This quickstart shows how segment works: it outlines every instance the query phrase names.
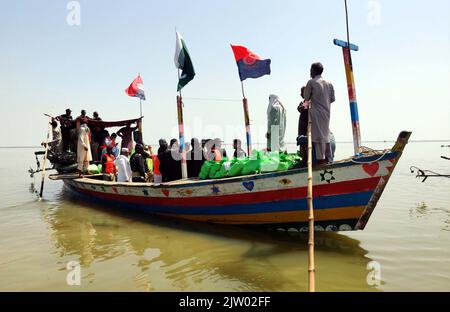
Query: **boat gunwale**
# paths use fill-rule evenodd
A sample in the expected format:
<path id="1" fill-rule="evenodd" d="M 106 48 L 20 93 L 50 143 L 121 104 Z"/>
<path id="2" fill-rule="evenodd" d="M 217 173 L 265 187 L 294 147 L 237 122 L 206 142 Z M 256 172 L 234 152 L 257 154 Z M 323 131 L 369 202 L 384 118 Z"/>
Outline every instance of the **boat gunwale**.
<path id="1" fill-rule="evenodd" d="M 191 179 L 171 181 L 172 182 L 158 184 L 142 182 L 117 182 L 93 179 L 88 176 L 77 178 L 70 177 L 65 178 L 61 178 L 61 180 L 71 180 L 78 183 L 93 185 L 95 185 L 129 187 L 133 188 L 140 187 L 148 187 L 158 189 L 176 188 L 210 185 L 214 185 L 262 179 L 283 176 L 288 176 L 303 173 L 307 171 L 307 168 L 296 168 L 291 170 L 255 174 L 242 176 L 230 177 L 219 179 L 211 179 L 205 180 Z M 369 156 L 355 157 L 342 160 L 323 166 L 318 167 L 313 171 L 346 167 L 360 164 L 387 160 L 395 158 L 398 156 L 398 151 L 394 151 L 390 149 L 383 152 L 381 151 Z M 57 175 L 52 176 L 57 178 Z"/>

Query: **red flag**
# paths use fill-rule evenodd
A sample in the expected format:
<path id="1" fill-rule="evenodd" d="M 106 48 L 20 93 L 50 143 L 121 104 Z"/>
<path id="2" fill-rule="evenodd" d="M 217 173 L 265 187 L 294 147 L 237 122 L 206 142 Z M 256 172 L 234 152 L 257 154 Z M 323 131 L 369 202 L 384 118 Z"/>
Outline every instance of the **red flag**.
<path id="1" fill-rule="evenodd" d="M 143 100 L 145 100 L 145 95 L 143 81 L 140 75 L 138 75 L 133 81 L 127 89 L 125 89 L 126 94 L 133 97 L 138 97 Z"/>
<path id="2" fill-rule="evenodd" d="M 257 55 L 245 47 L 243 46 L 237 46 L 231 45 L 238 67 L 239 74 L 241 81 L 242 81 L 248 78 L 258 78 L 264 75 L 269 75 L 271 71 L 270 69 L 271 59 L 262 59 Z"/>

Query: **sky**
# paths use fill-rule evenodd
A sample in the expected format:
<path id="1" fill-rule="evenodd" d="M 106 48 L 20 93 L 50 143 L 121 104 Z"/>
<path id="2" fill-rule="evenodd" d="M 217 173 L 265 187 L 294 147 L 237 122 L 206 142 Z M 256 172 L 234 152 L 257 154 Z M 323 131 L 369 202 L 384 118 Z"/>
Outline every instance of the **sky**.
<path id="1" fill-rule="evenodd" d="M 160 137 L 168 139 L 178 136 L 176 105 L 177 71 L 174 64 L 175 28 L 182 34 L 188 47 L 196 72 L 195 78 L 183 89 L 185 132 L 188 139 L 193 136 L 202 138 L 221 137 L 228 144 L 236 137 L 245 140 L 245 133 L 240 80 L 230 44 L 243 45 L 262 57 L 272 59 L 270 75 L 244 81 L 245 92 L 248 99 L 254 142 L 265 142 L 268 98 L 270 94 L 277 94 L 287 110 L 287 126 L 286 141 L 294 142 L 297 134 L 299 90 L 308 81 L 310 64 L 319 60 L 325 66 L 323 77 L 334 85 L 337 100 L 332 106 L 330 127 L 338 141 L 352 141 L 352 132 L 344 68 L 341 48 L 333 45 L 333 38 L 346 39 L 344 0 L 214 1 L 210 0 L 180 1 L 120 1 L 88 0 L 76 1 L 79 11 L 68 1 L 58 0 L 24 1 L 10 1 L 0 0 L 0 80 L 1 146 L 23 146 L 38 145 L 46 138 L 47 120 L 42 113 L 61 114 L 70 107 L 76 117 L 81 109 L 87 109 L 88 115 L 97 110 L 105 121 L 139 117 L 139 100 L 126 95 L 124 91 L 139 72 L 144 81 L 147 100 L 143 102 L 144 140 L 154 145 Z M 414 140 L 450 139 L 450 52 L 450 0 L 413 1 L 409 0 L 348 0 L 350 20 L 350 40 L 361 48 L 352 54 L 361 127 L 362 140 L 394 140 L 401 130 L 412 130 Z"/>

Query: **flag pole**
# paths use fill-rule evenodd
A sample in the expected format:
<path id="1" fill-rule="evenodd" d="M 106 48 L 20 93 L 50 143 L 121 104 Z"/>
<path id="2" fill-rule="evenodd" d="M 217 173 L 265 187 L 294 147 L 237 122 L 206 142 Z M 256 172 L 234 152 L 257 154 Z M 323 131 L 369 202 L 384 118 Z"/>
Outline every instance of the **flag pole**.
<path id="1" fill-rule="evenodd" d="M 140 138 L 139 138 L 141 142 L 139 143 L 141 144 L 145 143 L 143 141 L 142 122 L 142 116 L 143 118 L 142 111 L 142 100 L 143 99 L 139 98 L 140 108 L 140 118 L 138 122 L 137 123 L 139 134 Z"/>
<path id="2" fill-rule="evenodd" d="M 241 87 L 243 98 L 243 104 L 244 116 L 246 132 L 247 150 L 248 156 L 250 157 L 252 153 L 251 133 L 250 123 L 248 105 L 247 99 L 245 96 L 243 81 L 241 79 Z"/>
<path id="3" fill-rule="evenodd" d="M 139 96 L 140 113 L 140 119 L 137 125 L 138 127 L 139 134 L 140 138 L 139 138 L 141 142 L 139 143 L 142 144 L 143 144 L 143 140 L 142 123 L 142 116 L 143 118 L 142 109 L 142 98 L 140 97 Z M 138 73 L 139 78 L 140 77 L 140 73 Z"/>
<path id="4" fill-rule="evenodd" d="M 334 39 L 334 44 L 338 46 L 342 47 L 346 76 L 349 101 L 351 116 L 352 127 L 354 148 L 354 154 L 356 155 L 360 153 L 361 139 L 360 126 L 355 84 L 351 54 L 351 50 L 356 51 L 360 50 L 358 46 L 350 43 L 347 1 L 345 0 L 346 27 L 347 37 L 347 42 L 338 39 Z"/>
<path id="5" fill-rule="evenodd" d="M 179 90 L 179 94 L 177 97 L 177 111 L 178 121 L 179 131 L 179 135 L 181 154 L 181 164 L 182 178 L 184 179 L 188 178 L 187 169 L 186 155 L 185 146 L 184 127 L 183 114 L 183 103 L 182 98 L 181 89 Z M 178 77 L 180 80 L 180 69 L 178 69 Z"/>

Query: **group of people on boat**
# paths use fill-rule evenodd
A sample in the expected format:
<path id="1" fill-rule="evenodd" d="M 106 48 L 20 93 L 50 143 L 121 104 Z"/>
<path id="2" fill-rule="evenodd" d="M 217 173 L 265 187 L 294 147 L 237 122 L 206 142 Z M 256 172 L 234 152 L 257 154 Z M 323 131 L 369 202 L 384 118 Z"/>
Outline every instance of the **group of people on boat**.
<path id="1" fill-rule="evenodd" d="M 56 153 L 76 153 L 77 170 L 80 174 L 87 173 L 90 163 L 101 164 L 101 171 L 108 179 L 120 182 L 150 182 L 159 183 L 181 179 L 182 174 L 181 165 L 182 153 L 178 139 L 172 139 L 169 143 L 164 139 L 160 139 L 157 152 L 153 153 L 151 147 L 143 143 L 142 136 L 138 126 L 139 120 L 120 122 L 121 129 L 114 133 L 109 133 L 106 126 L 97 112 L 93 112 L 92 117 L 88 117 L 85 110 L 81 110 L 80 115 L 73 119 L 71 109 L 66 109 L 65 114 L 54 117 L 51 121 L 53 139 L 49 143 L 50 150 Z M 333 85 L 322 78 L 323 68 L 322 63 L 312 63 L 310 71 L 311 78 L 301 90 L 302 100 L 297 108 L 300 114 L 299 121 L 297 143 L 300 147 L 299 152 L 302 158 L 301 166 L 306 166 L 307 160 L 307 136 L 308 117 L 310 112 L 312 125 L 313 161 L 314 165 L 322 165 L 333 161 L 335 147 L 333 134 L 329 131 L 330 115 L 330 104 L 334 102 L 335 98 Z M 193 137 L 190 142 L 186 142 L 184 151 L 187 164 L 188 177 L 198 177 L 201 167 L 206 160 L 220 161 L 228 155 L 222 145 L 223 141 L 219 138 L 199 140 Z M 277 95 L 270 95 L 267 113 L 267 151 L 275 151 L 286 152 L 284 139 L 286 128 L 286 110 Z M 241 140 L 235 139 L 233 143 L 233 157 L 239 158 L 247 156 L 241 145 Z M 117 140 L 118 136 L 121 140 L 120 148 Z"/>
<path id="2" fill-rule="evenodd" d="M 300 93 L 302 100 L 297 108 L 299 114 L 297 143 L 300 147 L 299 152 L 302 158 L 301 166 L 307 166 L 307 131 L 309 116 L 309 110 L 311 109 L 313 159 L 312 160 L 314 165 L 322 165 L 333 161 L 335 148 L 335 141 L 333 133 L 329 130 L 330 118 L 330 105 L 335 101 L 335 97 L 333 85 L 322 78 L 322 74 L 324 69 L 322 63 L 318 62 L 312 64 L 310 70 L 310 79 L 305 86 L 302 87 Z M 284 139 L 286 125 L 286 110 L 277 95 L 270 95 L 267 114 L 268 122 L 268 129 L 266 134 L 268 151 L 275 150 L 286 151 Z"/>

